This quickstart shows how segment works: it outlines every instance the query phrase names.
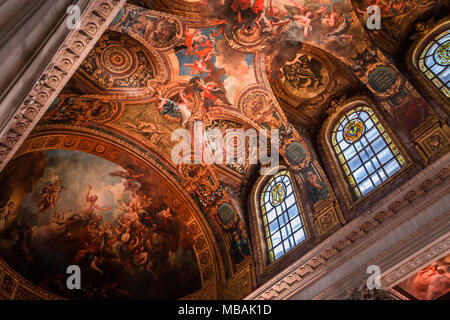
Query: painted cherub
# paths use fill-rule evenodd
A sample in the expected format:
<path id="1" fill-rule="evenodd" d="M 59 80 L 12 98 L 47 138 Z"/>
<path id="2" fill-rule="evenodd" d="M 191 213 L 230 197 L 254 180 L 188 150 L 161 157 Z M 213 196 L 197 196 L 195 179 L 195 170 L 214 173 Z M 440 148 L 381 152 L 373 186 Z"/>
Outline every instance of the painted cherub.
<path id="1" fill-rule="evenodd" d="M 56 206 L 57 204 L 61 199 L 60 192 L 64 189 L 61 184 L 61 181 L 58 179 L 55 183 L 45 186 L 39 199 L 37 203 L 37 204 L 39 208 L 39 214 L 43 214 L 52 207 L 56 210 Z"/>
<path id="2" fill-rule="evenodd" d="M 178 103 L 168 98 L 162 98 L 158 93 L 157 97 L 159 102 L 157 108 L 160 112 L 162 116 L 167 114 L 170 117 L 174 119 L 180 119 L 181 125 L 183 127 L 185 127 L 190 119 L 192 114 L 192 112 L 188 105 L 188 101 L 184 94 L 184 91 L 181 91 L 180 94 L 181 103 Z"/>
<path id="3" fill-rule="evenodd" d="M 14 207 L 15 205 L 14 201 L 9 201 L 4 207 L 0 208 L 0 230 L 4 228 L 6 224 L 7 219 L 13 214 Z"/>
<path id="4" fill-rule="evenodd" d="M 216 55 L 216 53 L 214 52 L 210 52 L 207 56 L 202 58 L 199 60 L 194 60 L 192 64 L 184 64 L 185 67 L 189 67 L 193 69 L 190 72 L 191 75 L 195 75 L 203 73 L 208 73 L 212 72 L 208 69 L 207 63 L 211 60 L 212 56 Z"/>
<path id="5" fill-rule="evenodd" d="M 184 45 L 189 49 L 185 52 L 185 55 L 188 55 L 197 50 L 199 45 L 203 44 L 208 39 L 203 35 L 201 34 L 199 30 L 197 30 L 192 33 L 186 33 Z"/>
<path id="6" fill-rule="evenodd" d="M 141 186 L 141 185 L 136 179 L 140 178 L 144 176 L 144 174 L 139 174 L 135 173 L 131 166 L 128 166 L 125 171 L 118 171 L 110 173 L 110 176 L 116 176 L 121 178 L 124 179 L 124 190 L 126 191 L 130 191 L 134 197 L 139 190 Z"/>

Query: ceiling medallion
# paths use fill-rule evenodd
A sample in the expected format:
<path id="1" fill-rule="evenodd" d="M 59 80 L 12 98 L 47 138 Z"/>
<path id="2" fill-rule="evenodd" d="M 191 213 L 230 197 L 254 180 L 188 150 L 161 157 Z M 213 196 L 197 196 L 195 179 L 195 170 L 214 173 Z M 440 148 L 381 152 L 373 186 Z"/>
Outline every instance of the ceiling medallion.
<path id="1" fill-rule="evenodd" d="M 256 52 L 261 50 L 265 47 L 265 43 L 267 39 L 267 35 L 263 34 L 260 29 L 253 26 L 243 27 L 237 29 L 233 29 L 232 25 L 226 26 L 223 34 L 226 41 L 229 46 L 234 49 L 244 53 Z"/>
<path id="2" fill-rule="evenodd" d="M 133 60 L 132 56 L 130 52 L 124 48 L 119 46 L 110 46 L 103 51 L 102 58 L 105 68 L 112 73 L 118 74 L 122 74 L 128 72 L 131 68 L 133 64 Z"/>
<path id="3" fill-rule="evenodd" d="M 354 119 L 349 122 L 346 126 L 344 130 L 344 136 L 345 140 L 349 143 L 353 143 L 357 141 L 361 138 L 364 133 L 365 129 L 365 126 L 363 122 L 359 119 Z"/>

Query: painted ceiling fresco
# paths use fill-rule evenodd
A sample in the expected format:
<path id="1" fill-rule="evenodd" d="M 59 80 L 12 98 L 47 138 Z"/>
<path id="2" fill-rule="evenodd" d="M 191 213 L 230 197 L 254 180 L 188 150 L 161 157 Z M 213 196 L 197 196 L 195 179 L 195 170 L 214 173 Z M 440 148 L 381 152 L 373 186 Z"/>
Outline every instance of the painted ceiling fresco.
<path id="1" fill-rule="evenodd" d="M 409 295 L 418 300 L 432 300 L 443 299 L 448 300 L 450 292 L 450 255 L 447 256 L 429 265 L 418 272 L 414 275 L 397 285 L 394 289 L 398 290 L 401 293 Z"/>
<path id="2" fill-rule="evenodd" d="M 9 190 L 8 199 L 8 214 L 3 216 L 1 229 L 0 252 L 7 262 L 31 281 L 53 292 L 69 298 L 85 298 L 107 299 L 122 298 L 177 299 L 201 288 L 201 277 L 193 247 L 193 238 L 183 227 L 182 212 L 162 201 L 157 174 L 145 168 L 130 164 L 124 168 L 114 163 L 90 154 L 68 150 L 43 150 L 23 155 L 9 168 L 0 183 L 3 190 Z M 65 284 L 65 268 L 74 264 L 81 267 L 85 276 L 82 290 L 69 291 Z M 23 175 L 20 184 L 13 182 L 19 172 Z"/>
<path id="3" fill-rule="evenodd" d="M 180 142 L 171 136 L 177 129 L 186 129 L 193 140 L 210 147 L 227 129 L 262 130 L 270 139 L 271 129 L 280 129 L 279 151 L 284 164 L 294 172 L 304 188 L 305 203 L 312 207 L 336 200 L 335 194 L 314 151 L 314 142 L 302 133 L 318 129 L 336 100 L 350 90 L 365 90 L 394 120 L 407 120 L 402 127 L 406 136 L 434 113 L 429 106 L 385 56 L 374 46 L 354 10 L 364 6 L 365 1 L 325 0 L 259 0 L 159 1 L 133 0 L 125 5 L 39 123 L 14 159 L 0 177 L 3 192 L 0 205 L 8 213 L 0 222 L 0 253 L 17 272 L 33 283 L 59 296 L 70 298 L 114 298 L 175 299 L 185 297 L 218 297 L 209 290 L 219 284 L 224 291 L 221 298 L 242 298 L 254 289 L 252 248 L 249 237 L 247 189 L 261 165 L 235 159 L 227 164 L 211 164 L 204 158 L 190 164 L 175 162 L 172 150 Z M 92 285 L 77 293 L 68 292 L 62 284 L 64 272 L 60 269 L 69 264 L 80 264 Z M 384 16 L 393 10 L 409 12 L 421 1 L 405 1 L 384 8 Z M 200 129 L 211 133 L 198 138 L 194 134 L 196 123 L 200 123 Z M 231 143 L 247 146 L 250 142 L 242 140 Z"/>
<path id="4" fill-rule="evenodd" d="M 418 18 L 432 19 L 434 13 L 440 10 L 444 10 L 443 5 L 449 6 L 448 1 L 442 0 L 428 0 L 422 1 L 400 0 L 391 1 L 377 0 L 351 0 L 356 14 L 363 24 L 367 17 L 366 8 L 371 5 L 379 5 L 381 13 L 381 29 L 373 33 L 369 33 L 373 40 L 382 48 L 387 51 L 392 53 L 398 50 L 398 43 L 405 41 L 411 28 L 410 21 L 414 21 Z"/>

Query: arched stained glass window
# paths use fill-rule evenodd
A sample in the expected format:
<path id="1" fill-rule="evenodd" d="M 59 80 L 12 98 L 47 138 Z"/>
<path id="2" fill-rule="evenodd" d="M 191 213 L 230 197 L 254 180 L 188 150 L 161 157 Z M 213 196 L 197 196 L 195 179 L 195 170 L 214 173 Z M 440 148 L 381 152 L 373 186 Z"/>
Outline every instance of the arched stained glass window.
<path id="1" fill-rule="evenodd" d="M 430 41 L 423 51 L 419 59 L 419 68 L 425 75 L 446 97 L 450 98 L 450 29 L 448 29 Z"/>
<path id="2" fill-rule="evenodd" d="M 378 118 L 370 108 L 365 106 L 361 106 L 353 109 L 345 114 L 339 121 L 332 134 L 332 142 L 334 150 L 346 177 L 357 198 L 365 195 L 400 170 L 405 163 L 404 158 Z"/>
<path id="3" fill-rule="evenodd" d="M 264 228 L 264 233 L 270 260 L 272 262 L 279 258 L 306 238 L 305 230 L 302 221 L 298 205 L 289 171 L 281 171 L 275 175 L 269 180 L 261 194 L 260 203 L 261 210 Z"/>

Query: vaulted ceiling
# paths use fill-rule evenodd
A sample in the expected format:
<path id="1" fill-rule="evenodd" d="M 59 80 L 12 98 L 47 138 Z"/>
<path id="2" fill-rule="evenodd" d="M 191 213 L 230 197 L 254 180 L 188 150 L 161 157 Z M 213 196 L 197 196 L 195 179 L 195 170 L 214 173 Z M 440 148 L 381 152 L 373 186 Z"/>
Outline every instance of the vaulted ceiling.
<path id="1" fill-rule="evenodd" d="M 272 1 L 265 1 L 257 1 L 248 9 L 245 1 L 129 0 L 47 112 L 2 176 L 2 187 L 11 189 L 1 202 L 15 201 L 19 217 L 26 219 L 21 230 L 32 226 L 40 229 L 31 241 L 41 244 L 42 251 L 21 251 L 20 257 L 10 254 L 6 260 L 29 280 L 58 295 L 72 297 L 60 285 L 60 279 L 44 273 L 37 274 L 20 263 L 20 259 L 31 259 L 30 264 L 44 261 L 42 252 L 53 249 L 47 239 L 57 239 L 61 236 L 55 224 L 62 226 L 80 240 L 77 247 L 67 251 L 67 262 L 74 259 L 83 264 L 94 280 L 105 270 L 116 272 L 117 255 L 126 275 L 131 275 L 131 281 L 116 283 L 112 277 L 101 281 L 102 293 L 90 287 L 86 295 L 113 297 L 155 297 L 156 293 L 140 287 L 133 292 L 131 285 L 151 273 L 150 285 L 169 283 L 164 297 L 208 297 L 210 286 L 220 284 L 223 288 L 222 298 L 242 298 L 255 287 L 253 276 L 254 261 L 250 242 L 249 195 L 260 165 L 240 160 L 225 164 L 211 164 L 204 159 L 192 164 L 179 163 L 172 151 L 180 142 L 172 137 L 176 129 L 187 129 L 193 140 L 203 145 L 211 145 L 228 129 L 280 130 L 282 163 L 299 172 L 315 168 L 320 178 L 330 186 L 316 154 L 316 136 L 332 108 L 333 102 L 346 95 L 366 93 L 378 101 L 386 101 L 387 92 L 369 81 L 369 73 L 381 65 L 391 65 L 382 51 L 397 52 L 396 41 L 404 40 L 413 25 L 404 23 L 405 19 L 413 20 L 441 5 L 440 1 L 408 1 L 389 6 L 383 3 L 384 28 L 379 33 L 366 33 L 358 18 L 363 20 L 363 9 L 372 1 Z M 80 220 L 72 221 L 78 213 L 61 204 L 66 201 L 74 207 L 95 204 L 94 210 L 113 209 L 113 214 L 104 219 L 115 224 L 120 220 L 115 212 L 131 212 L 134 205 L 140 218 L 137 231 L 125 221 L 120 221 L 124 228 L 109 239 L 99 239 L 108 231 L 91 221 L 90 232 L 83 231 Z M 12 185 L 16 172 L 37 162 L 40 170 L 28 168 L 29 185 Z M 45 200 L 45 191 L 54 188 L 57 180 L 72 194 L 60 189 L 62 199 Z M 197 120 L 204 130 L 216 129 L 215 133 L 196 140 L 194 129 Z M 295 161 L 286 156 L 286 147 L 294 144 L 304 155 Z M 162 99 L 171 99 L 180 109 L 176 112 L 159 108 Z M 405 81 L 399 71 L 391 66 L 397 88 Z M 132 245 L 135 236 L 142 243 L 123 254 L 121 247 Z M 90 187 L 98 196 L 98 200 L 83 200 Z M 127 234 L 132 239 L 112 241 L 112 237 Z M 236 138 L 231 144 L 249 145 L 247 141 Z M 178 282 L 186 284 L 186 291 L 177 292 Z M 316 234 L 312 246 L 322 241 Z M 162 270 L 167 263 L 172 268 L 167 272 Z M 336 197 L 330 187 L 330 198 Z M 313 206 L 313 200 L 307 199 L 308 205 Z M 180 278 L 168 279 L 176 273 Z M 380 40 L 379 48 L 372 42 Z M 148 223 L 146 214 L 154 219 Z"/>

